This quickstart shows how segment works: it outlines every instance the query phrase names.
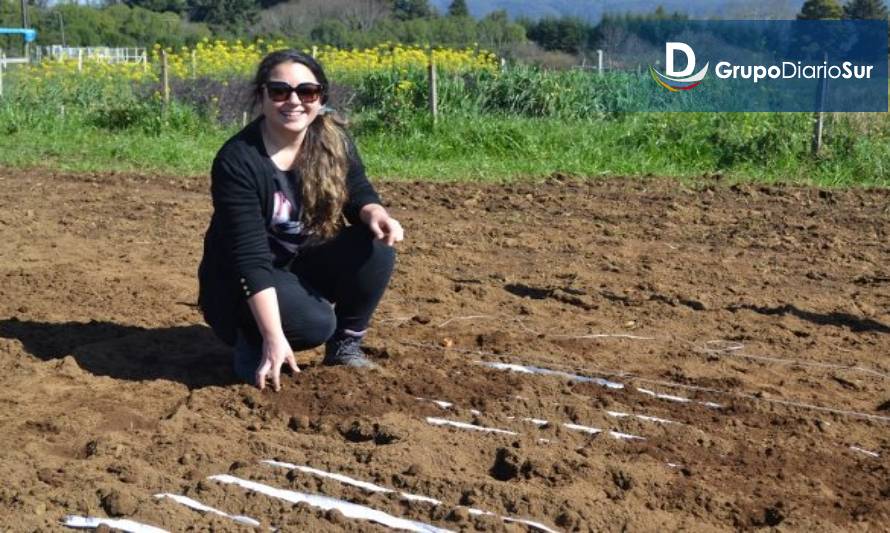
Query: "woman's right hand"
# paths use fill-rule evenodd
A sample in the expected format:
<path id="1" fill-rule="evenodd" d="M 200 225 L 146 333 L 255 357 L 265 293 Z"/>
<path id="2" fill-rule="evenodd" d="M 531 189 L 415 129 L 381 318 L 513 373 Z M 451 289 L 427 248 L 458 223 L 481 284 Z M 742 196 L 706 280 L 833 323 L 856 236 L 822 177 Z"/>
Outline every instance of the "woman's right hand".
<path id="1" fill-rule="evenodd" d="M 274 391 L 279 391 L 281 387 L 280 380 L 281 368 L 286 362 L 294 373 L 301 372 L 296 363 L 293 351 L 287 340 L 283 334 L 268 337 L 263 340 L 261 361 L 256 373 L 256 385 L 260 390 L 264 390 L 268 378 L 271 377 Z"/>

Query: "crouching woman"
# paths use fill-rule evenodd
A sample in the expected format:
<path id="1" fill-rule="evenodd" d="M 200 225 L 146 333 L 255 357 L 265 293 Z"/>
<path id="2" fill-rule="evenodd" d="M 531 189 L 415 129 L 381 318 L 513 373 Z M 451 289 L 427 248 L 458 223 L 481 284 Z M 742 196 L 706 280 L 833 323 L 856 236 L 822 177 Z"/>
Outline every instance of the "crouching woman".
<path id="1" fill-rule="evenodd" d="M 324 365 L 373 366 L 360 347 L 373 313 L 389 282 L 395 259 L 393 245 L 404 238 L 400 222 L 390 217 L 366 176 L 356 147 L 345 131 L 345 124 L 326 108 L 329 84 L 321 65 L 310 56 L 294 50 L 272 52 L 260 62 L 253 84 L 255 103 L 261 107 L 261 115 L 224 144 L 215 157 L 211 172 L 211 192 L 214 210 L 204 241 L 204 253 L 199 269 L 199 304 L 206 320 L 220 339 L 234 347 L 234 369 L 238 377 L 263 389 L 270 378 L 275 391 L 280 389 L 280 374 L 284 364 L 299 373 L 293 352 L 325 344 Z"/>

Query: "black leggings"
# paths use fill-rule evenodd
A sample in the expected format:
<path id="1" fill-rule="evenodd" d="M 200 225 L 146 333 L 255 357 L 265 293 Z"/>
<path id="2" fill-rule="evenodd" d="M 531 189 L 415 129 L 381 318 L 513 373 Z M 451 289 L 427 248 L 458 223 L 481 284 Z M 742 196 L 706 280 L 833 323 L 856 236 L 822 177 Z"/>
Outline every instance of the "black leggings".
<path id="1" fill-rule="evenodd" d="M 395 263 L 395 249 L 374 239 L 368 227 L 362 224 L 344 228 L 335 238 L 320 245 L 301 250 L 289 270 L 273 268 L 274 279 L 283 331 L 293 350 L 298 351 L 321 345 L 337 331 L 348 330 L 359 332 L 365 330 L 389 282 Z M 251 344 L 261 344 L 262 338 L 253 315 L 245 299 L 239 309 L 239 326 Z"/>

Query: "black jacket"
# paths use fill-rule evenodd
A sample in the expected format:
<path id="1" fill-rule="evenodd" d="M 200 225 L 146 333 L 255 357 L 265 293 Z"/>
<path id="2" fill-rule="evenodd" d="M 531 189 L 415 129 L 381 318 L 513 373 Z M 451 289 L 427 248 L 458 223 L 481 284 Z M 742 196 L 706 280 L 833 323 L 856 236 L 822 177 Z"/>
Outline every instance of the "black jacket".
<path id="1" fill-rule="evenodd" d="M 199 286 L 198 302 L 206 320 L 219 338 L 228 344 L 235 344 L 238 306 L 242 300 L 273 285 L 273 254 L 269 245 L 267 230 L 274 204 L 276 167 L 267 153 L 263 144 L 260 126 L 260 118 L 248 125 L 224 144 L 214 159 L 211 172 L 211 191 L 214 210 L 204 241 L 204 254 L 198 270 Z M 350 224 L 360 224 L 359 213 L 361 208 L 370 203 L 380 203 L 380 199 L 365 175 L 363 165 L 354 145 L 350 140 L 348 150 L 350 157 L 346 180 L 348 197 L 342 213 Z"/>

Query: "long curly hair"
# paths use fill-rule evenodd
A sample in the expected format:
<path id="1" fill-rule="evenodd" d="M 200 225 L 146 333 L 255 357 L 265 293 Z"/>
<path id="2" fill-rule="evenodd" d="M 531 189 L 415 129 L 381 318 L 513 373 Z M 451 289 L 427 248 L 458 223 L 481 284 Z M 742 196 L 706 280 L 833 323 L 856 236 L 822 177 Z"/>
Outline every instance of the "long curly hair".
<path id="1" fill-rule="evenodd" d="M 346 177 L 349 165 L 348 138 L 346 132 L 347 123 L 344 118 L 327 107 L 329 96 L 329 83 L 322 67 L 313 57 L 293 49 L 270 52 L 260 63 L 252 84 L 254 108 L 261 103 L 264 96 L 263 88 L 274 68 L 283 63 L 291 62 L 303 64 L 313 73 L 323 88 L 321 102 L 323 107 L 316 118 L 308 127 L 295 164 L 302 177 L 302 222 L 312 234 L 322 239 L 327 239 L 335 235 L 343 224 L 342 210 L 347 198 Z"/>

